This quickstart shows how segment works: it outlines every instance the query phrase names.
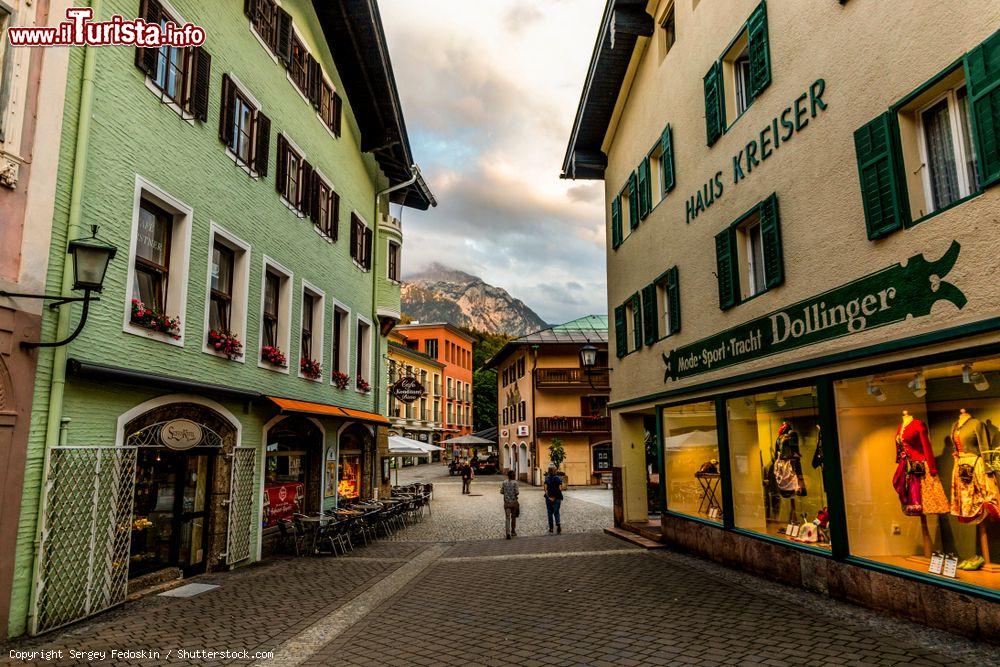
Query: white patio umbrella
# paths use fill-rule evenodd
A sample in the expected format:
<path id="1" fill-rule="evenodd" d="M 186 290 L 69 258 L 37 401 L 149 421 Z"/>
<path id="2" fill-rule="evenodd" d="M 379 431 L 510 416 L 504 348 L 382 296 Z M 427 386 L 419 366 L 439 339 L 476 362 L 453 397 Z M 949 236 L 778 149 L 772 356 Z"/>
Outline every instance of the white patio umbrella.
<path id="1" fill-rule="evenodd" d="M 401 466 L 401 458 L 404 456 L 426 456 L 429 458 L 432 451 L 442 451 L 441 447 L 402 436 L 389 436 L 389 453 L 395 456 L 396 460 L 396 482 L 398 486 L 398 473 Z"/>

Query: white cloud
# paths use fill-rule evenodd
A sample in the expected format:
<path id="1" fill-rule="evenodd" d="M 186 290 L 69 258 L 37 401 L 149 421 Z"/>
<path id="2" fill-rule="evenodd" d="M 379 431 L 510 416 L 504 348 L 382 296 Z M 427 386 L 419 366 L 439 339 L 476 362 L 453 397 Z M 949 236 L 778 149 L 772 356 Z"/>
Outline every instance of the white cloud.
<path id="1" fill-rule="evenodd" d="M 403 211 L 405 240 L 404 269 L 411 271 L 434 261 L 468 271 L 507 289 L 552 323 L 606 310 L 602 185 L 559 180 L 559 172 L 603 6 L 603 0 L 549 0 L 543 3 L 520 0 L 495 0 L 473 3 L 454 0 L 382 0 L 380 6 L 414 154 L 441 205 L 427 212 Z"/>

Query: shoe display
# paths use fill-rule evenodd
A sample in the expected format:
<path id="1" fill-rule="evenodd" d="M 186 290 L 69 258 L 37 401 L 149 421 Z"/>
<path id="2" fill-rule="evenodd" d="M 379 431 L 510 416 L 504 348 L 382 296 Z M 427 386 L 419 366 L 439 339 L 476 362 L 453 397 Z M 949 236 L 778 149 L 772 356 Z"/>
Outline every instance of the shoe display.
<path id="1" fill-rule="evenodd" d="M 982 556 L 977 555 L 964 560 L 957 565 L 958 569 L 969 571 L 976 571 L 983 567 L 985 560 Z"/>

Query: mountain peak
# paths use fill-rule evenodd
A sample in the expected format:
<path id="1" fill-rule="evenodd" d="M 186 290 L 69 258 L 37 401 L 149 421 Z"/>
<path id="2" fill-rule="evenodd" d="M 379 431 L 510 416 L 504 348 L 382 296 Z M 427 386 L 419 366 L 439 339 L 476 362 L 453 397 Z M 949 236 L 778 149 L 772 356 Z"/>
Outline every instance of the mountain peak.
<path id="1" fill-rule="evenodd" d="M 415 320 L 431 322 L 447 322 L 455 325 L 487 332 L 519 336 L 546 327 L 545 322 L 529 307 L 520 300 L 510 295 L 505 289 L 488 284 L 478 277 L 435 262 L 424 269 L 405 278 L 402 288 L 402 311 Z"/>

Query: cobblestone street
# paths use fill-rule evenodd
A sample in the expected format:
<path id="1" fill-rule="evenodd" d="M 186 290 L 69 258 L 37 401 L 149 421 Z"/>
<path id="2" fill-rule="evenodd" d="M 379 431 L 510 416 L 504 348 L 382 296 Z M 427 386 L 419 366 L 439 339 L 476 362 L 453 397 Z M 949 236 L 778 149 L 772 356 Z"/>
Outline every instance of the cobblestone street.
<path id="1" fill-rule="evenodd" d="M 993 648 L 774 584 L 667 550 L 647 551 L 599 532 L 611 519 L 599 490 L 573 490 L 566 504 L 564 535 L 547 535 L 539 491 L 522 484 L 524 504 L 522 536 L 510 541 L 495 538 L 500 529 L 496 478 L 478 478 L 471 497 L 461 497 L 458 479 L 440 478 L 442 467 L 423 466 L 402 471 L 401 479 L 435 479 L 434 514 L 394 536 L 340 558 L 274 558 L 260 565 L 192 579 L 219 587 L 189 598 L 150 596 L 46 636 L 4 646 L 3 664 L 268 665 L 734 665 L 1000 665 L 1000 654 Z M 61 658 L 18 660 L 9 651 L 62 650 Z M 181 655 L 180 651 L 248 651 L 247 655 Z M 133 655 L 111 655 L 110 650 L 133 651 Z"/>

